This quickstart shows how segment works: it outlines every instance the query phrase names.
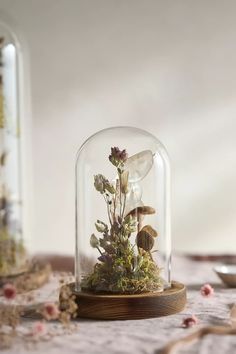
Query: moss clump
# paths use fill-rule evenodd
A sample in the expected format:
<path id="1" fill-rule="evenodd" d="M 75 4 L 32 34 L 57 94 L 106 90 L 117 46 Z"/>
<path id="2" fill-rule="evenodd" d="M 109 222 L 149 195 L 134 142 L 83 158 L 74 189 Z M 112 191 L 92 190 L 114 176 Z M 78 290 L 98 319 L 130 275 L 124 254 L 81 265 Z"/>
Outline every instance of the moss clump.
<path id="1" fill-rule="evenodd" d="M 110 260 L 95 264 L 93 272 L 82 279 L 81 286 L 82 290 L 100 293 L 121 293 L 132 294 L 153 291 L 160 291 L 163 285 L 160 276 L 160 270 L 150 258 L 149 254 L 145 252 L 142 256 L 135 256 L 131 247 L 120 257 L 115 255 Z"/>

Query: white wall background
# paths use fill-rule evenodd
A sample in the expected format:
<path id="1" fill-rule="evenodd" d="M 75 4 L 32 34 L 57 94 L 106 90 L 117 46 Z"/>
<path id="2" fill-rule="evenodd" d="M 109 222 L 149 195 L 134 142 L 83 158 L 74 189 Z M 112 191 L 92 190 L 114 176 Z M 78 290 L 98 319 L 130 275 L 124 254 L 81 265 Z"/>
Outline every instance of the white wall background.
<path id="1" fill-rule="evenodd" d="M 236 19 L 236 1 L 204 0 L 86 0 L 0 0 L 0 8 L 13 19 L 27 42 L 31 61 L 33 163 L 34 181 L 34 250 L 73 253 L 74 247 L 74 163 L 76 150 L 87 137 L 96 131 L 109 126 L 120 125 L 132 125 L 146 129 L 158 136 L 167 148 L 172 161 L 173 184 L 172 221 L 174 248 L 179 251 L 198 252 L 236 252 Z"/>

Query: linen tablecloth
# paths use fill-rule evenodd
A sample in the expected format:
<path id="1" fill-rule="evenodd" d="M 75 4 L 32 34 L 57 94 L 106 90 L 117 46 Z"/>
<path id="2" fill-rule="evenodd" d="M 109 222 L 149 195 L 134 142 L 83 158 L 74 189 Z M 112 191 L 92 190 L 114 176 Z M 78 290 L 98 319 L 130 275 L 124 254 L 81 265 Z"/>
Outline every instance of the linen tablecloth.
<path id="1" fill-rule="evenodd" d="M 179 338 L 188 334 L 200 326 L 207 325 L 221 325 L 229 323 L 229 306 L 236 301 L 236 289 L 230 289 L 225 287 L 220 281 L 212 269 L 215 263 L 210 262 L 203 262 L 193 261 L 185 257 L 173 257 L 172 268 L 173 270 L 172 275 L 173 279 L 187 284 L 187 296 L 188 300 L 185 310 L 178 314 L 160 318 L 142 320 L 112 321 L 78 320 L 78 329 L 71 334 L 64 334 L 56 336 L 49 341 L 43 342 L 39 341 L 35 346 L 30 348 L 30 353 L 65 354 L 75 353 L 88 354 L 148 354 L 157 353 L 159 348 L 166 344 L 171 340 Z M 179 353 L 200 354 L 212 353 L 217 354 L 232 354 L 236 353 L 236 336 L 220 336 L 210 335 L 180 350 Z M 59 288 L 59 284 L 57 276 L 53 276 L 49 283 L 36 292 L 39 300 L 45 301 L 54 300 L 58 295 L 58 291 L 53 290 Z M 193 328 L 185 329 L 181 327 L 183 319 L 191 314 L 195 314 L 199 320 L 199 324 Z M 14 353 L 18 354 L 29 353 L 29 350 L 21 343 L 16 343 L 11 349 L 2 351 L 5 354 Z M 200 293 L 200 288 L 205 283 L 209 283 L 214 287 L 215 291 L 214 296 L 207 298 L 203 297 Z M 47 325 L 56 329 L 60 325 L 54 322 Z M 23 326 L 29 326 L 33 320 L 24 320 Z"/>

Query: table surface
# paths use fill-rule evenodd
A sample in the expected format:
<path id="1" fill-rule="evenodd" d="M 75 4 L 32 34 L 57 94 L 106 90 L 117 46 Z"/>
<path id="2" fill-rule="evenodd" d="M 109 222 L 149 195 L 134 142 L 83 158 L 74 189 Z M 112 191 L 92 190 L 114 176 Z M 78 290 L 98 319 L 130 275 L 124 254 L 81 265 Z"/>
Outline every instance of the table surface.
<path id="1" fill-rule="evenodd" d="M 229 323 L 229 309 L 231 304 L 236 302 L 236 289 L 230 289 L 223 286 L 218 278 L 212 270 L 214 263 L 193 261 L 184 257 L 174 257 L 172 262 L 173 272 L 173 279 L 187 284 L 187 295 L 188 299 L 186 309 L 178 314 L 161 318 L 141 320 L 113 321 L 78 320 L 78 329 L 71 334 L 63 334 L 55 336 L 49 341 L 40 341 L 35 346 L 30 348 L 30 353 L 65 354 L 75 353 L 94 354 L 142 354 L 157 353 L 159 348 L 166 344 L 171 340 L 179 338 L 190 333 L 200 326 L 207 325 L 221 325 Z M 236 353 L 236 336 L 222 336 L 209 335 L 179 351 L 181 353 L 195 354 L 198 353 L 231 354 Z M 50 282 L 37 292 L 37 296 L 40 301 L 48 301 L 57 297 L 57 292 L 53 289 L 58 289 L 59 285 L 58 278 L 54 275 Z M 199 324 L 193 328 L 185 329 L 181 327 L 183 319 L 191 314 L 195 314 L 199 320 Z M 215 288 L 215 295 L 209 298 L 202 297 L 200 293 L 200 288 L 205 283 L 209 283 Z M 1 351 L 5 354 L 14 353 L 29 353 L 29 350 L 22 344 L 18 343 L 9 350 Z M 57 330 L 60 325 L 55 322 L 47 324 Z M 23 326 L 27 327 L 31 325 L 32 320 L 25 320 Z"/>

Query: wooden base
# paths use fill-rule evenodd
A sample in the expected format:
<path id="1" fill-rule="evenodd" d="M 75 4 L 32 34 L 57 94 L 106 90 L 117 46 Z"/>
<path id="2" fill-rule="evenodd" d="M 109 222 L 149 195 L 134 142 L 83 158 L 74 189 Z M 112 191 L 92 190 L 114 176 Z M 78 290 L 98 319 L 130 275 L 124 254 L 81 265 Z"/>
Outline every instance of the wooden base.
<path id="1" fill-rule="evenodd" d="M 48 281 L 51 273 L 51 268 L 49 264 L 35 263 L 35 262 L 31 264 L 30 263 L 28 271 L 25 272 L 20 274 L 2 277 L 0 277 L 0 296 L 2 293 L 2 287 L 7 283 L 9 283 L 14 284 L 17 290 L 17 293 L 21 293 L 36 289 L 40 287 Z"/>
<path id="2" fill-rule="evenodd" d="M 78 306 L 78 317 L 83 318 L 110 320 L 117 320 L 140 319 L 165 316 L 177 313 L 184 309 L 186 302 L 186 288 L 183 284 L 173 281 L 170 288 L 158 293 L 147 293 L 132 295 L 100 295 L 92 293 L 78 292 L 75 291 L 75 283 L 69 284 L 73 295 Z"/>

